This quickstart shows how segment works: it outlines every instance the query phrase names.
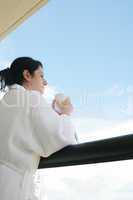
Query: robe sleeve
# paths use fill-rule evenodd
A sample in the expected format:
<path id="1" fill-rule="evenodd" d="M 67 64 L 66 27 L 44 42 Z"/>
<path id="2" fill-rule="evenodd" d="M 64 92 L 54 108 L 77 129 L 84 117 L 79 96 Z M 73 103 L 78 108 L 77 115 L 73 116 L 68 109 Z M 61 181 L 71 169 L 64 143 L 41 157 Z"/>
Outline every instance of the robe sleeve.
<path id="1" fill-rule="evenodd" d="M 30 111 L 30 117 L 32 129 L 32 138 L 34 142 L 33 148 L 34 152 L 38 154 L 43 157 L 47 157 L 51 155 L 53 153 L 61 149 L 66 146 L 74 144 L 77 144 L 77 141 L 75 135 L 76 132 L 74 127 L 70 116 L 63 114 L 64 115 L 59 115 L 53 110 L 52 106 L 48 104 L 44 98 L 40 96 L 40 100 L 38 102 L 36 106 L 31 106 Z"/>

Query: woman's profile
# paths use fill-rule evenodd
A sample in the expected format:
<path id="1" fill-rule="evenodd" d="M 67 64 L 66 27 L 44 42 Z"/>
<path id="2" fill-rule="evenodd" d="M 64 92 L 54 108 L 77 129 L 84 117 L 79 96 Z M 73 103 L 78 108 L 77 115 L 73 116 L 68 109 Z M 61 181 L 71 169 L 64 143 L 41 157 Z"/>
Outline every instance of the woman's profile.
<path id="1" fill-rule="evenodd" d="M 2 92 L 5 88 L 9 88 L 0 102 L 0 142 L 0 198 L 3 200 L 35 200 L 36 198 L 33 193 L 33 176 L 39 166 L 40 157 L 47 157 L 66 146 L 77 143 L 75 136 L 75 129 L 71 121 L 70 117 L 73 110 L 73 107 L 70 101 L 64 109 L 62 107 L 60 113 L 53 109 L 53 105 L 48 104 L 42 94 L 45 94 L 45 88 L 48 84 L 43 73 L 43 64 L 39 61 L 29 57 L 18 57 L 11 64 L 11 66 L 0 71 L 0 81 L 1 87 L 0 89 Z"/>

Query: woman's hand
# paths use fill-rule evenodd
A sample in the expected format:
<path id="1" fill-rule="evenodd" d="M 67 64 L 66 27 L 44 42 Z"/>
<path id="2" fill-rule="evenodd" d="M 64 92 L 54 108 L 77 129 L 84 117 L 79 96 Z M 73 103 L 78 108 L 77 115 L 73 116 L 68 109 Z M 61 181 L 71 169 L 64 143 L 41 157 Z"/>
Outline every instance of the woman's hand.
<path id="1" fill-rule="evenodd" d="M 67 97 L 64 101 L 58 101 L 55 99 L 53 100 L 52 105 L 53 109 L 59 114 L 61 115 L 62 114 L 71 115 L 74 109 L 74 108 L 70 100 L 71 99 Z"/>

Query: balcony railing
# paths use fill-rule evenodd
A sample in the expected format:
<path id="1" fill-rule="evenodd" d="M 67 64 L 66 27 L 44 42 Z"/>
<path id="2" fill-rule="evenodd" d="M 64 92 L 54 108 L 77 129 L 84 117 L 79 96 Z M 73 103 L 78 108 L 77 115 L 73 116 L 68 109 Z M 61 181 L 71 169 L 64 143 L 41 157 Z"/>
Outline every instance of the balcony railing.
<path id="1" fill-rule="evenodd" d="M 84 143 L 79 144 L 75 145 L 71 145 L 64 148 L 57 152 L 56 152 L 47 158 L 41 158 L 39 166 L 39 168 L 44 168 L 59 167 L 66 166 L 79 165 L 95 163 L 107 162 L 124 160 L 133 159 L 133 134 L 130 135 L 120 136 L 107 139 L 100 140 Z"/>

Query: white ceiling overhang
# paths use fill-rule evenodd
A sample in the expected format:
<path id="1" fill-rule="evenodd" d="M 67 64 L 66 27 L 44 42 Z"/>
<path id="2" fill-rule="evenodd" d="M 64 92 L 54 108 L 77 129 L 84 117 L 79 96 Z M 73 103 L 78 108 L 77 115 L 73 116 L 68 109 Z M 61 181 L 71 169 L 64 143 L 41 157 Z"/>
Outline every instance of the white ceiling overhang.
<path id="1" fill-rule="evenodd" d="M 48 1 L 49 0 L 0 0 L 0 40 L 3 39 L 6 35 L 12 31 L 30 16 L 35 13 L 38 9 L 45 5 Z"/>

